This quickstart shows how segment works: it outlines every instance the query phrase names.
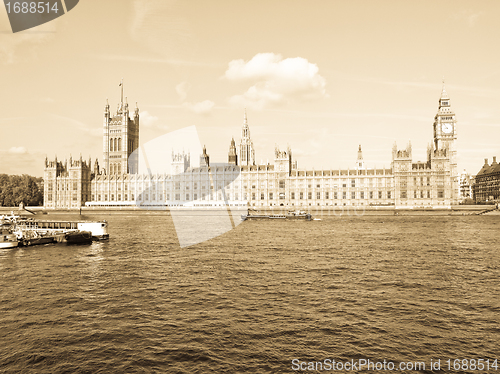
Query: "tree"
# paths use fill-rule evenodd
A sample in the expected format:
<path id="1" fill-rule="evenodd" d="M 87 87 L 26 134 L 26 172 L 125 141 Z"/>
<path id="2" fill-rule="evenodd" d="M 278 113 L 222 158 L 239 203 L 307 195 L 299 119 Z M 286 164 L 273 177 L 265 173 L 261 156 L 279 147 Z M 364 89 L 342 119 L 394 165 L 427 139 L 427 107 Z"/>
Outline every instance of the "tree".
<path id="1" fill-rule="evenodd" d="M 25 174 L 21 176 L 17 175 L 12 175 L 0 174 L 0 206 L 18 206 L 21 202 L 25 205 L 36 206 L 43 205 L 43 178 L 38 178 Z"/>

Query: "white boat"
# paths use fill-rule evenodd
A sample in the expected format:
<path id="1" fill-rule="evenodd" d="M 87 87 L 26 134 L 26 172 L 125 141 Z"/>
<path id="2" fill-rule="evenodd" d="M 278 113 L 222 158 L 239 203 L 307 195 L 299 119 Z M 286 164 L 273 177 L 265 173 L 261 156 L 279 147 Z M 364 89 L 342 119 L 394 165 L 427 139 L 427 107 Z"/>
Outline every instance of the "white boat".
<path id="1" fill-rule="evenodd" d="M 58 221 L 52 220 L 39 220 L 31 218 L 27 219 L 21 219 L 16 222 L 16 231 L 26 231 L 35 232 L 43 236 L 46 235 L 55 235 L 63 233 L 77 232 L 90 232 L 93 240 L 104 240 L 109 239 L 108 229 L 108 225 L 106 221 L 81 221 L 59 220 Z"/>
<path id="2" fill-rule="evenodd" d="M 12 232 L 16 232 L 18 240 L 30 239 L 30 236 L 36 236 L 37 238 L 50 236 L 53 237 L 58 234 L 77 232 L 90 232 L 93 240 L 102 240 L 109 239 L 108 228 L 108 224 L 105 220 L 101 221 L 83 221 L 61 220 L 41 220 L 33 218 L 29 218 L 12 215 L 8 216 L 0 216 L 0 222 L 5 225 L 10 225 L 12 228 Z"/>
<path id="3" fill-rule="evenodd" d="M 11 248 L 17 247 L 19 244 L 19 242 L 16 236 L 12 231 L 12 226 L 9 224 L 1 224 L 0 227 L 0 249 Z"/>

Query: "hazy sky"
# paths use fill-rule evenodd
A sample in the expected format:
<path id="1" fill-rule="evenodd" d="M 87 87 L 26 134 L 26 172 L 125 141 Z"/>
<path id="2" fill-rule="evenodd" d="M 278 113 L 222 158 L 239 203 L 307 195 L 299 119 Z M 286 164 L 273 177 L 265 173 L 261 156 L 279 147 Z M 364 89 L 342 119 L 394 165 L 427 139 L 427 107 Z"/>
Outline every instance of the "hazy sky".
<path id="1" fill-rule="evenodd" d="M 119 81 L 124 78 L 125 95 L 133 108 L 137 101 L 141 112 L 140 141 L 144 142 L 174 130 L 195 125 L 212 161 L 225 162 L 232 135 L 238 144 L 245 106 L 258 161 L 273 161 L 275 144 L 284 149 L 289 144 L 300 168 L 354 168 L 358 146 L 362 145 L 365 162 L 370 167 L 390 167 L 392 146 L 395 141 L 402 150 L 411 139 L 414 161 L 424 161 L 427 144 L 432 141 L 432 125 L 441 91 L 443 76 L 458 122 L 458 167 L 472 173 L 479 171 L 485 157 L 500 156 L 500 52 L 496 40 L 500 34 L 500 1 L 334 1 L 248 0 L 242 1 L 82 0 L 71 12 L 45 25 L 12 35 L 4 7 L 0 7 L 0 173 L 43 175 L 44 158 L 98 157 L 102 163 L 102 128 L 104 107 L 107 97 L 114 112 L 120 98 Z"/>

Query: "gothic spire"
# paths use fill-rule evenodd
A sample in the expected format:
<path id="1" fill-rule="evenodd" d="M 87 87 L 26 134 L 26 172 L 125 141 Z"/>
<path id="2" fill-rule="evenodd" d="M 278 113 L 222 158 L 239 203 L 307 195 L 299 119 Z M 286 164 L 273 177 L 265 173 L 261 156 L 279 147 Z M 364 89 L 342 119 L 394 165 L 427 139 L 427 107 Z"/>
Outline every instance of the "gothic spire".
<path id="1" fill-rule="evenodd" d="M 444 100 L 449 100 L 449 97 L 446 90 L 445 85 L 445 81 L 443 77 L 442 86 L 441 100 L 446 99 Z"/>
<path id="2" fill-rule="evenodd" d="M 359 145 L 358 152 L 358 158 L 356 159 L 360 160 L 363 160 L 361 145 Z"/>

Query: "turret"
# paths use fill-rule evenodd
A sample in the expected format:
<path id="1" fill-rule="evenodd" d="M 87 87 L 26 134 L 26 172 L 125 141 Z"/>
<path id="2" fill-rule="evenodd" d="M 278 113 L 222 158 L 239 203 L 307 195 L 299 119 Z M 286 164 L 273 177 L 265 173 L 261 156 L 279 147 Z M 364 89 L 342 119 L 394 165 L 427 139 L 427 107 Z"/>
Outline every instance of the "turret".
<path id="1" fill-rule="evenodd" d="M 238 163 L 236 149 L 234 138 L 232 138 L 229 150 L 228 157 L 228 163 L 233 165 L 237 165 Z"/>
<path id="2" fill-rule="evenodd" d="M 291 169 L 292 171 L 292 165 L 291 152 L 290 147 L 287 147 L 287 151 L 280 151 L 277 145 L 275 147 L 275 158 L 274 162 L 275 166 L 275 170 L 282 172 L 286 172 L 289 176 Z"/>
<path id="3" fill-rule="evenodd" d="M 356 169 L 360 169 L 364 168 L 364 164 L 362 152 L 361 145 L 359 145 L 358 152 L 358 154 L 356 164 Z"/>
<path id="4" fill-rule="evenodd" d="M 94 164 L 94 173 L 95 175 L 99 175 L 100 171 L 99 170 L 99 165 L 98 160 L 96 157 Z"/>
<path id="5" fill-rule="evenodd" d="M 128 100 L 126 96 L 125 98 L 125 102 L 124 106 L 123 115 L 125 117 L 128 119 L 129 110 L 128 107 Z"/>
<path id="6" fill-rule="evenodd" d="M 206 152 L 206 148 L 204 144 L 203 150 L 203 154 L 201 155 L 200 156 L 200 167 L 209 167 L 209 156 Z"/>
<path id="7" fill-rule="evenodd" d="M 106 103 L 104 111 L 104 116 L 105 118 L 109 118 L 110 114 L 110 108 L 109 104 L 108 99 L 106 99 Z"/>
<path id="8" fill-rule="evenodd" d="M 139 110 L 137 102 L 136 101 L 136 106 L 134 112 L 134 123 L 135 123 L 137 127 L 139 123 Z"/>

